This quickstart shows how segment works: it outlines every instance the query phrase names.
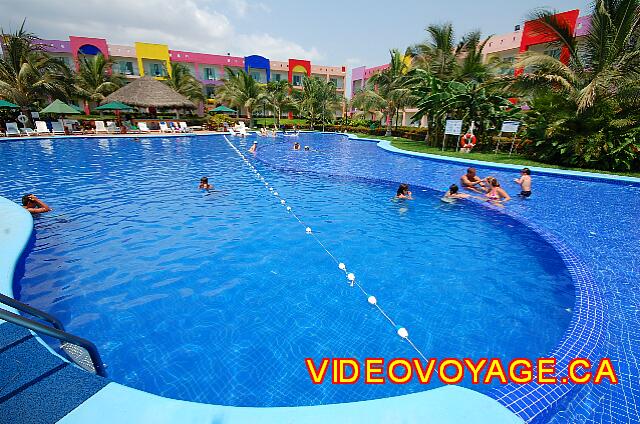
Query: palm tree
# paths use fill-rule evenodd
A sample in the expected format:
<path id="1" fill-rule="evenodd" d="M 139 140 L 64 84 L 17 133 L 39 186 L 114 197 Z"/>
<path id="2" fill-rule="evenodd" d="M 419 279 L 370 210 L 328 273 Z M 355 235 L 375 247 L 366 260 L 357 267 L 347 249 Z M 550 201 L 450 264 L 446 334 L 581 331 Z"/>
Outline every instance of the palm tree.
<path id="1" fill-rule="evenodd" d="M 290 94 L 291 90 L 290 84 L 284 80 L 268 82 L 265 88 L 263 99 L 266 104 L 267 109 L 274 113 L 275 120 L 275 124 L 278 128 L 280 125 L 280 119 L 282 112 L 294 109 L 295 104 L 294 100 Z"/>
<path id="2" fill-rule="evenodd" d="M 399 109 L 411 103 L 410 92 L 406 86 L 406 74 L 410 70 L 404 57 L 398 50 L 394 49 L 390 51 L 390 62 L 387 68 L 375 74 L 368 80 L 368 84 L 366 88 L 357 92 L 354 96 L 353 101 L 353 106 L 366 112 L 378 113 L 386 117 L 386 136 L 392 135 L 392 119 Z"/>
<path id="3" fill-rule="evenodd" d="M 171 62 L 171 72 L 164 81 L 165 83 L 177 92 L 194 101 L 203 101 L 205 97 L 203 91 L 203 86 L 192 74 L 189 69 L 185 64 L 177 62 Z"/>
<path id="4" fill-rule="evenodd" d="M 19 105 L 24 112 L 33 107 L 42 106 L 42 103 L 54 98 L 67 99 L 71 98 L 73 92 L 72 75 L 70 70 L 62 61 L 49 57 L 37 42 L 37 37 L 24 29 L 24 21 L 20 28 L 13 34 L 0 33 L 4 44 L 3 54 L 0 58 L 0 97 Z"/>
<path id="5" fill-rule="evenodd" d="M 229 67 L 225 67 L 225 78 L 222 80 L 223 84 L 218 91 L 217 98 L 228 103 L 238 109 L 245 108 L 249 122 L 250 127 L 253 123 L 253 111 L 263 98 L 263 87 L 253 79 L 248 73 L 243 70 L 235 70 Z"/>
<path id="6" fill-rule="evenodd" d="M 316 77 L 305 77 L 302 82 L 302 90 L 294 93 L 296 98 L 297 108 L 302 115 L 306 118 L 312 130 L 314 129 L 314 125 L 321 122 L 324 127 L 326 122 L 335 120 L 335 111 L 341 104 L 341 98 L 337 93 L 335 84 Z"/>
<path id="7" fill-rule="evenodd" d="M 412 57 L 413 66 L 428 70 L 440 80 L 467 80 L 471 79 L 482 80 L 488 75 L 488 67 L 483 61 L 482 52 L 489 38 L 481 41 L 481 32 L 477 30 L 465 34 L 460 41 L 456 43 L 455 33 L 451 23 L 436 25 L 429 25 L 426 29 L 429 38 L 423 42 L 410 47 L 406 53 Z"/>
<path id="8" fill-rule="evenodd" d="M 81 58 L 79 62 L 79 68 L 75 76 L 75 89 L 78 96 L 86 101 L 86 107 L 89 108 L 91 103 L 95 104 L 101 102 L 108 95 L 124 85 L 125 79 L 121 76 L 112 73 L 111 68 L 113 64 L 112 60 L 107 60 L 102 54 L 98 54 L 90 58 Z"/>
<path id="9" fill-rule="evenodd" d="M 590 29 L 580 46 L 571 28 L 551 11 L 538 11 L 531 17 L 540 23 L 541 30 L 558 39 L 558 43 L 569 55 L 562 55 L 561 59 L 534 52 L 527 52 L 518 59 L 515 67 L 526 70 L 521 76 L 512 78 L 512 87 L 529 96 L 533 103 L 545 104 L 544 109 L 538 109 L 536 113 L 546 115 L 536 122 L 541 139 L 539 147 L 555 153 L 556 160 L 573 165 L 627 169 L 640 166 L 637 156 L 640 145 L 637 141 L 638 111 L 640 104 L 640 25 L 640 0 L 596 0 L 593 7 Z M 542 103 L 537 99 L 554 99 Z"/>
<path id="10" fill-rule="evenodd" d="M 427 41 L 412 46 L 408 49 L 408 53 L 413 57 L 414 66 L 417 67 L 430 70 L 436 76 L 441 79 L 448 79 L 453 75 L 453 71 L 456 64 L 456 55 L 455 34 L 451 23 L 446 23 L 442 24 L 434 24 L 427 26 L 426 31 L 429 37 Z"/>

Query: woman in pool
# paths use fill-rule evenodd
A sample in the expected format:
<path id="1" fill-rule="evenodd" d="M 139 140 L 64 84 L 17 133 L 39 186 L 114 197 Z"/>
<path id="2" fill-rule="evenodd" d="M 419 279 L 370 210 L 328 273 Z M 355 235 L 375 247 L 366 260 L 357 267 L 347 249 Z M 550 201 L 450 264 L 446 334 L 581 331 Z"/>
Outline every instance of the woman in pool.
<path id="1" fill-rule="evenodd" d="M 503 204 L 511 199 L 504 189 L 502 189 L 498 181 L 495 177 L 488 177 L 487 181 L 489 185 L 489 191 L 485 195 L 488 202 L 499 205 Z"/>
<path id="2" fill-rule="evenodd" d="M 249 148 L 248 152 L 252 153 L 256 153 L 258 144 L 257 141 L 254 141 L 252 146 Z"/>
<path id="3" fill-rule="evenodd" d="M 293 148 L 295 150 L 300 150 L 300 144 L 299 142 L 295 142 Z"/>
<path id="4" fill-rule="evenodd" d="M 405 183 L 402 184 L 401 183 L 397 190 L 396 198 L 401 199 L 412 199 L 412 193 L 409 189 L 409 185 Z"/>
<path id="5" fill-rule="evenodd" d="M 202 177 L 200 180 L 199 189 L 209 190 L 213 189 L 213 185 L 209 184 L 208 181 L 208 177 Z"/>

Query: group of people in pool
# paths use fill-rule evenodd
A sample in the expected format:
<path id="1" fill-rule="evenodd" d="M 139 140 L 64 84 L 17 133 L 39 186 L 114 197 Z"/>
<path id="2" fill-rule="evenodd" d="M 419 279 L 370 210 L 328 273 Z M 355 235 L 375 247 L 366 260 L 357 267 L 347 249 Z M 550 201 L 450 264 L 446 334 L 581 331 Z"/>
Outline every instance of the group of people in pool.
<path id="1" fill-rule="evenodd" d="M 475 168 L 471 167 L 467 169 L 467 172 L 460 179 L 460 186 L 471 193 L 461 192 L 458 184 L 452 184 L 443 197 L 443 201 L 448 202 L 454 201 L 458 199 L 474 198 L 486 201 L 496 205 L 501 205 L 511 200 L 510 196 L 501 186 L 497 178 L 490 176 L 483 178 L 478 176 Z M 523 198 L 529 198 L 532 193 L 531 189 L 532 185 L 531 172 L 529 168 L 522 168 L 520 178 L 514 179 L 514 182 L 520 186 L 521 190 L 519 196 Z M 399 185 L 395 198 L 402 199 L 412 199 L 412 194 L 407 183 Z"/>

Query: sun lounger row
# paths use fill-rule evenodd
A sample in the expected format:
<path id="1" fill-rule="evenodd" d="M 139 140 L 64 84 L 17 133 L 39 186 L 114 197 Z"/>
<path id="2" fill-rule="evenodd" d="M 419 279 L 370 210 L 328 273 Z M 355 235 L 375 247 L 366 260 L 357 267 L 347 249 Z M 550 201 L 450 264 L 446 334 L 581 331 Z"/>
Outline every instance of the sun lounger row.
<path id="1" fill-rule="evenodd" d="M 9 137 L 14 136 L 53 135 L 78 134 L 83 134 L 86 132 L 74 130 L 71 122 L 59 121 L 52 121 L 50 130 L 45 121 L 35 121 L 36 129 L 26 128 L 19 128 L 17 123 L 13 122 L 6 123 L 6 130 L 5 134 Z M 154 131 L 159 131 L 163 133 L 183 133 L 192 132 L 192 129 L 187 126 L 186 122 L 182 121 L 177 123 L 173 122 L 166 123 L 167 122 L 160 122 L 160 129 Z M 95 128 L 91 133 L 100 134 L 121 134 L 121 128 L 117 126 L 115 122 L 107 121 L 106 126 L 104 121 L 95 121 Z M 123 123 L 127 133 L 148 133 L 152 132 L 145 122 L 139 122 L 137 126 L 127 123 Z"/>

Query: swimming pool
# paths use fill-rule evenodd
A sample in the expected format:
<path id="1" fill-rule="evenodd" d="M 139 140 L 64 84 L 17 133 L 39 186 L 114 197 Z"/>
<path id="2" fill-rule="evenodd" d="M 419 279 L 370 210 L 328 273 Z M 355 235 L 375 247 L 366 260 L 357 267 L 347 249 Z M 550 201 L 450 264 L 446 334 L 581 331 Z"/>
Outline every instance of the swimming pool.
<path id="1" fill-rule="evenodd" d="M 426 389 L 420 386 L 312 386 L 302 360 L 306 357 L 353 356 L 412 357 L 415 353 L 345 279 L 329 257 L 272 196 L 222 137 L 192 137 L 180 139 L 85 139 L 0 143 L 0 153 L 9 164 L 0 171 L 4 197 L 18 198 L 23 192 L 36 192 L 53 205 L 55 212 L 35 219 L 35 244 L 14 284 L 16 296 L 61 318 L 69 331 L 91 338 L 98 345 L 112 380 L 171 398 L 229 405 L 255 406 L 312 405 L 387 397 Z M 343 141 L 342 136 L 301 136 L 302 143 L 314 145 L 315 152 L 291 152 L 287 139 L 263 140 L 254 163 L 334 255 L 344 261 L 395 320 L 407 328 L 417 346 L 430 357 L 537 357 L 550 351 L 561 338 L 572 316 L 575 289 L 562 259 L 545 240 L 515 219 L 475 203 L 443 204 L 439 193 L 414 184 L 415 201 L 392 202 L 397 180 L 386 175 L 370 178 L 354 175 L 330 176 L 304 168 L 313 164 L 326 171 L 333 161 L 351 170 L 372 143 Z M 220 192 L 204 193 L 195 188 L 201 175 L 208 175 Z"/>

